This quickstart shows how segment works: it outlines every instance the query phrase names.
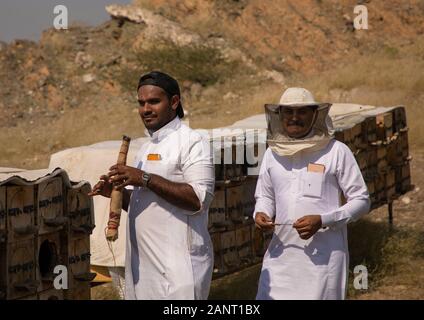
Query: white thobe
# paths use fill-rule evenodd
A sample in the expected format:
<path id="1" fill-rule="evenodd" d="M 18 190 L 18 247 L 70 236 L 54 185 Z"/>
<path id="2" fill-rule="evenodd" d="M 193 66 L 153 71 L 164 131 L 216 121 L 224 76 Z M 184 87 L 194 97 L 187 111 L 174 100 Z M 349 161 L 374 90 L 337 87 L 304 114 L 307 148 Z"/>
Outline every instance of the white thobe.
<path id="1" fill-rule="evenodd" d="M 126 275 L 126 299 L 204 299 L 208 297 L 213 268 L 213 251 L 211 239 L 208 232 L 208 209 L 214 193 L 214 168 L 209 143 L 205 138 L 185 125 L 183 125 L 178 117 L 151 135 L 151 139 L 142 146 L 136 157 L 136 167 L 150 173 L 156 174 L 171 181 L 190 184 L 200 201 L 201 209 L 196 212 L 181 209 L 171 204 L 147 188 L 135 187 L 131 196 L 127 227 Z M 161 160 L 147 160 L 149 154 L 157 154 L 160 159 Z"/>
<path id="2" fill-rule="evenodd" d="M 271 218 L 275 218 L 275 223 L 293 223 L 298 219 L 306 215 L 321 215 L 323 227 L 313 236 L 307 240 L 302 240 L 296 230 L 290 225 L 276 226 L 269 246 L 265 254 L 257 292 L 257 299 L 345 299 L 348 271 L 348 258 L 347 223 L 358 219 L 369 211 L 370 204 L 368 191 L 360 170 L 352 153 L 346 145 L 332 139 L 325 149 L 313 153 L 301 152 L 290 157 L 279 156 L 268 148 L 263 158 L 255 194 L 256 201 L 255 212 L 264 212 Z M 309 163 L 325 165 L 324 173 L 316 172 L 309 172 L 307 168 Z M 348 202 L 341 206 L 341 191 Z"/>

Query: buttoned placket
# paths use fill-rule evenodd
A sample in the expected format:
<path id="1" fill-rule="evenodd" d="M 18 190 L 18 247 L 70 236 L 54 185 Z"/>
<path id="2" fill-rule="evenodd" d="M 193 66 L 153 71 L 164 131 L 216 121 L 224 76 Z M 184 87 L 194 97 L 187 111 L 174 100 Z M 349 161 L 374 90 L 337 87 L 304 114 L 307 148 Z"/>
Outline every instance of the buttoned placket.
<path id="1" fill-rule="evenodd" d="M 296 154 L 290 157 L 289 156 L 290 162 L 290 192 L 293 197 L 293 199 L 297 199 L 298 185 L 298 175 L 297 162 L 298 158 Z M 294 222 L 295 213 L 294 211 L 295 203 L 294 201 L 290 201 L 288 205 L 288 216 L 289 222 Z"/>

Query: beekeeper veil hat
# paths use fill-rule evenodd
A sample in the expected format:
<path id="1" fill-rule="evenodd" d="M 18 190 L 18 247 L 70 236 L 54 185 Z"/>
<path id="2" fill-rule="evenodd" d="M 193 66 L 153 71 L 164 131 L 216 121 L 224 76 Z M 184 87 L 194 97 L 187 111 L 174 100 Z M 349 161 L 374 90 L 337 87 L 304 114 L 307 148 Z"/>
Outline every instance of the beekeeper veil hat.
<path id="1" fill-rule="evenodd" d="M 329 142 L 334 136 L 334 131 L 331 119 L 329 115 L 330 103 L 322 103 L 315 101 L 311 92 L 303 88 L 288 88 L 281 97 L 279 104 L 265 104 L 265 110 L 267 125 L 267 143 L 274 152 L 282 156 L 291 156 L 301 151 L 314 152 L 326 147 Z M 314 117 L 310 127 L 306 136 L 298 139 L 289 137 L 283 125 L 282 116 L 284 108 L 299 108 L 309 106 L 314 108 Z"/>

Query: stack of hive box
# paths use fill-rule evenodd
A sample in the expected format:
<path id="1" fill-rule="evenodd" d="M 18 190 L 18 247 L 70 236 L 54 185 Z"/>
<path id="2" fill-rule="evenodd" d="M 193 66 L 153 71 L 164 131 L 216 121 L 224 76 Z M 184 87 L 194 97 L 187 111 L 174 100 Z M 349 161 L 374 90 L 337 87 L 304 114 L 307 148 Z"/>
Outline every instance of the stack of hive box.
<path id="1" fill-rule="evenodd" d="M 215 196 L 209 211 L 209 227 L 215 251 L 215 276 L 238 270 L 261 259 L 272 237 L 272 232 L 263 233 L 256 229 L 252 217 L 255 201 L 254 197 L 257 175 L 248 175 L 248 168 L 253 166 L 247 162 L 247 152 L 253 152 L 247 145 L 246 133 L 253 129 L 264 136 L 266 132 L 265 115 L 257 115 L 235 123 L 220 136 L 215 134 L 211 140 L 215 154 L 215 167 L 216 179 Z M 372 203 L 372 208 L 376 208 L 392 201 L 398 196 L 407 192 L 411 189 L 410 162 L 405 107 L 377 107 L 343 104 L 334 104 L 330 113 L 335 129 L 335 138 L 345 143 L 354 154 L 368 187 Z M 260 157 L 256 166 L 260 165 L 262 154 L 258 150 L 265 150 L 265 141 L 260 139 L 254 143 L 254 153 Z"/>
<path id="2" fill-rule="evenodd" d="M 94 275 L 90 273 L 90 257 L 89 236 L 94 227 L 92 199 L 86 195 L 91 186 L 87 183 L 74 184 L 70 182 L 66 173 L 62 170 L 55 170 L 51 173 L 45 170 L 24 171 L 0 175 L 0 299 L 90 299 L 90 282 Z M 56 275 L 58 284 L 67 290 L 58 290 L 53 286 Z"/>
<path id="3" fill-rule="evenodd" d="M 213 243 L 215 255 L 215 276 L 241 269 L 256 262 L 260 261 L 272 233 L 263 234 L 256 229 L 252 218 L 255 202 L 254 195 L 257 177 L 248 175 L 248 165 L 246 153 L 250 150 L 246 146 L 246 133 L 234 131 L 233 134 L 228 131 L 221 136 L 214 136 L 211 142 L 214 144 L 216 181 L 215 188 L 215 195 L 209 210 L 209 229 Z M 258 142 L 254 147 L 258 154 Z"/>
<path id="4" fill-rule="evenodd" d="M 336 138 L 348 145 L 354 154 L 368 187 L 372 203 L 372 207 L 376 208 L 384 204 L 392 202 L 396 198 L 410 190 L 411 186 L 410 167 L 410 161 L 408 141 L 408 130 L 406 122 L 406 114 L 403 106 L 388 108 L 377 108 L 365 111 L 359 114 L 347 115 L 333 119 L 336 130 Z"/>

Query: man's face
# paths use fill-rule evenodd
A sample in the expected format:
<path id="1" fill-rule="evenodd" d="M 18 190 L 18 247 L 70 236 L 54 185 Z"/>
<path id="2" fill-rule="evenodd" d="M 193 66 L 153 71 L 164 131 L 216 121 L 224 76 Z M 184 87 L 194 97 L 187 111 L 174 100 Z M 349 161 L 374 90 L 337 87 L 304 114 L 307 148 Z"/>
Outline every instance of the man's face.
<path id="1" fill-rule="evenodd" d="M 287 107 L 283 107 L 281 111 L 282 119 L 282 124 L 284 129 L 287 133 L 289 137 L 298 139 L 304 137 L 308 134 L 311 127 L 314 116 L 314 108 L 309 106 L 299 107 L 295 108 Z"/>
<path id="2" fill-rule="evenodd" d="M 177 108 L 179 101 L 179 97 L 174 95 L 170 101 L 165 91 L 160 87 L 152 85 L 145 85 L 140 87 L 138 91 L 139 113 L 142 120 L 147 130 L 155 131 L 159 129 L 170 121 L 175 117 Z"/>

